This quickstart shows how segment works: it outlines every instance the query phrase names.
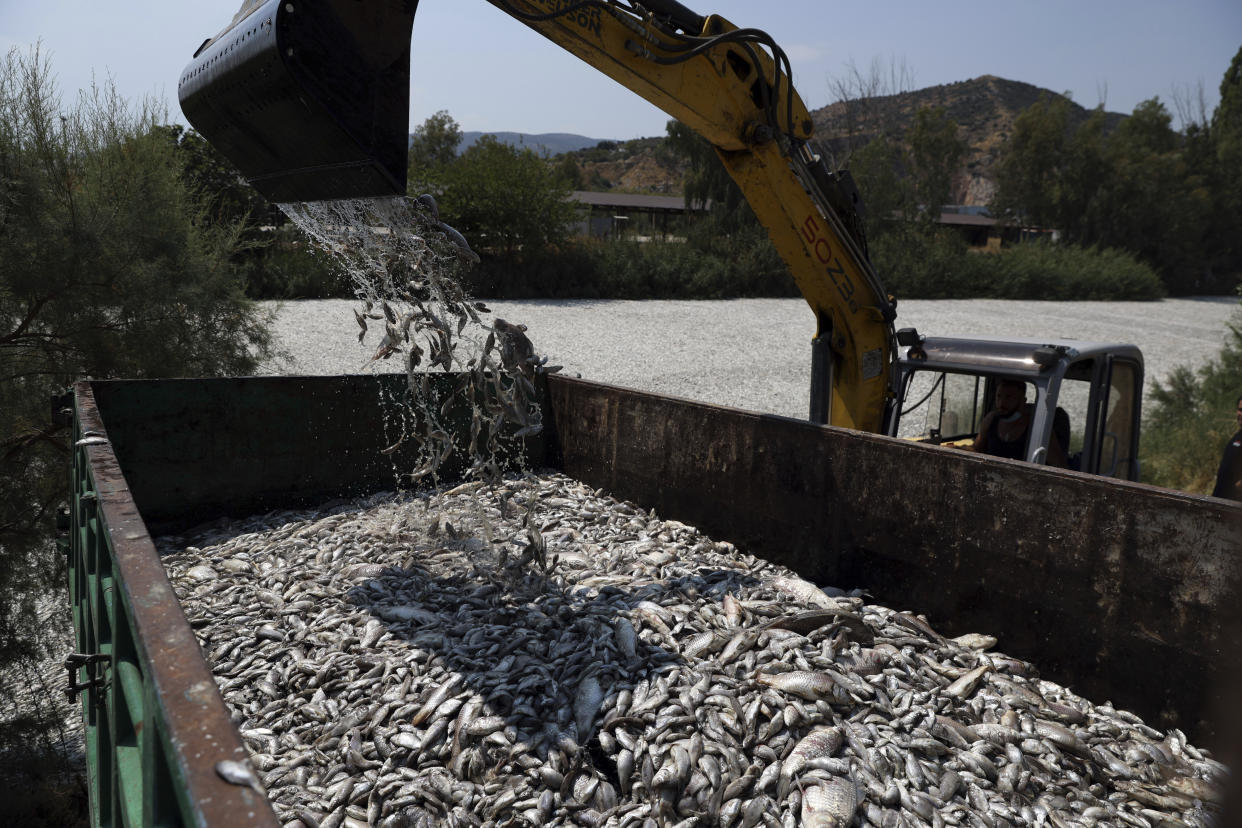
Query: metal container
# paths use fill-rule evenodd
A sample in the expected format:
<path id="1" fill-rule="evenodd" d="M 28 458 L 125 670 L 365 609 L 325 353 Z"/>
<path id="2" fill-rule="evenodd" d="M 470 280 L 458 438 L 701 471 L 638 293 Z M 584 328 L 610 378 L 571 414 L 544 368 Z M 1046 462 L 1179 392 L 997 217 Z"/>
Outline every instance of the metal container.
<path id="1" fill-rule="evenodd" d="M 984 632 L 998 636 L 1002 651 L 1037 663 L 1044 675 L 1094 699 L 1111 699 L 1160 727 L 1178 726 L 1209 747 L 1221 739 L 1219 682 L 1235 648 L 1237 508 L 1223 501 L 829 427 L 552 376 L 542 389 L 546 431 L 523 445 L 525 463 L 554 469 L 788 567 L 817 582 L 866 587 L 879 603 L 917 610 L 945 633 Z M 413 458 L 383 455 L 386 419 L 401 403 L 404 376 L 391 376 L 82 382 L 74 388 L 75 437 L 70 577 L 79 659 L 74 672 L 86 721 L 93 824 L 274 826 L 272 809 L 256 790 L 225 780 L 219 763 L 247 756 L 153 546 L 150 536 L 217 518 L 314 504 L 330 498 L 395 488 L 394 470 Z"/>

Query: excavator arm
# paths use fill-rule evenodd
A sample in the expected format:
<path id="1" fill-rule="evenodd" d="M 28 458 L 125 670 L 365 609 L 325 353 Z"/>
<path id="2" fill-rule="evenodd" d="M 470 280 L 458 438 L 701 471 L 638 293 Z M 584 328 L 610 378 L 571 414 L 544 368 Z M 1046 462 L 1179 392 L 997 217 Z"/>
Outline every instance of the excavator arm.
<path id="1" fill-rule="evenodd" d="M 808 145 L 814 128 L 805 106 L 792 86 L 787 58 L 766 32 L 738 27 L 718 16 L 702 17 L 671 0 L 487 0 L 679 120 L 710 142 L 761 222 L 815 314 L 818 330 L 813 345 L 811 420 L 874 432 L 881 431 L 891 399 L 894 306 L 868 261 L 858 198 L 847 176 L 832 173 Z M 409 42 L 417 0 L 250 0 L 224 32 L 203 44 L 182 76 L 178 94 L 188 121 L 232 160 L 258 190 L 274 201 L 305 201 L 404 194 L 408 124 Z"/>

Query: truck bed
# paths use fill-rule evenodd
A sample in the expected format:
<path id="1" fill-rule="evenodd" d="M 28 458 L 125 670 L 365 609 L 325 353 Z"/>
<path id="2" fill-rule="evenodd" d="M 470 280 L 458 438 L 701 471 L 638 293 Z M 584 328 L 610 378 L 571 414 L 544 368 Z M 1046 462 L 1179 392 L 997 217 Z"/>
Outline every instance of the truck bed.
<path id="1" fill-rule="evenodd" d="M 553 376 L 546 379 L 545 434 L 526 443 L 525 463 L 554 469 L 793 570 L 813 582 L 863 586 L 882 604 L 923 613 L 943 633 L 988 632 L 1006 653 L 1037 663 L 1044 675 L 1090 697 L 1133 709 L 1156 727 L 1179 727 L 1209 747 L 1224 737 L 1219 688 L 1235 622 L 1236 509 L 1221 501 L 948 450 Z M 262 816 L 258 792 L 222 782 L 215 762 L 246 756 L 156 555 L 150 534 L 174 531 L 221 516 L 238 516 L 393 488 L 401 457 L 384 457 L 384 402 L 399 391 L 404 376 L 85 382 L 76 387 L 77 448 L 73 588 L 80 651 L 105 653 L 112 663 L 90 668 L 121 693 L 108 707 L 83 694 L 90 750 L 100 758 L 104 808 L 195 814 L 192 824 L 238 824 L 238 808 Z M 140 784 L 163 772 L 170 786 Z"/>

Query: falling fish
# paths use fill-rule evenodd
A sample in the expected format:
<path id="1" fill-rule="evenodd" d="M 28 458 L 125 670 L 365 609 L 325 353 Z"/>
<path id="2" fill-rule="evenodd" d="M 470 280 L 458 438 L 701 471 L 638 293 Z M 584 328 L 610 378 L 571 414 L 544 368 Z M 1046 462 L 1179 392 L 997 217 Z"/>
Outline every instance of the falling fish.
<path id="1" fill-rule="evenodd" d="M 441 220 L 438 205 L 434 197 L 430 194 L 422 194 L 415 201 L 430 214 L 432 223 L 454 243 L 461 256 L 477 264 L 481 260 L 470 247 L 464 236 L 457 230 Z"/>

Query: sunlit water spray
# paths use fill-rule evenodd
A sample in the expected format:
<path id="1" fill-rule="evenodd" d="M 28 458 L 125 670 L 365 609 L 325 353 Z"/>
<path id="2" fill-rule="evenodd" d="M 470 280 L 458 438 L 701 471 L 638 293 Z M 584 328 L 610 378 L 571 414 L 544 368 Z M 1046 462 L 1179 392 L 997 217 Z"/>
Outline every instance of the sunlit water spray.
<path id="1" fill-rule="evenodd" d="M 462 235 L 439 219 L 434 199 L 426 196 L 280 204 L 281 210 L 349 276 L 359 303 L 354 312 L 358 341 L 364 347 L 360 370 L 372 369 L 398 359 L 407 376 L 408 399 L 386 401 L 384 429 L 388 455 L 412 444 L 417 447 L 417 461 L 413 470 L 399 470 L 399 482 L 411 485 L 428 478 L 434 482 L 444 464 L 455 455 L 464 462 L 466 478 L 492 483 L 500 479 L 505 455 L 522 456 L 514 442 L 542 431 L 542 417 L 534 381 L 537 374 L 560 370 L 537 355 L 522 326 L 494 317 L 483 303 L 471 300 L 461 283 L 461 272 L 479 259 Z M 450 412 L 469 408 L 471 420 L 469 430 L 449 425 Z M 452 384 L 431 381 L 435 373 L 455 374 Z"/>

